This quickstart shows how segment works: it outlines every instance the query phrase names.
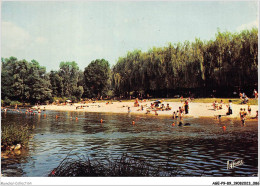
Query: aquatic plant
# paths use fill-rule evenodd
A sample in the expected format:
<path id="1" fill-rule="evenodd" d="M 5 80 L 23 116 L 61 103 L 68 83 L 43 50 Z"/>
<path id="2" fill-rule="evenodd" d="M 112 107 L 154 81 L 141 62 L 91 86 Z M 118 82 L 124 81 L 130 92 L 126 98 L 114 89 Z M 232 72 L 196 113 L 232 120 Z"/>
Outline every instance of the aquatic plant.
<path id="1" fill-rule="evenodd" d="M 77 159 L 73 158 L 69 155 L 64 159 L 62 161 L 59 166 L 51 171 L 48 176 L 53 177 L 146 177 L 169 176 L 175 176 L 178 174 L 178 170 L 176 167 L 172 167 L 168 162 L 163 166 L 159 166 L 165 168 L 163 169 L 158 167 L 154 168 L 148 165 L 148 161 L 143 160 L 124 154 L 116 159 L 111 160 L 107 158 L 104 160 L 100 161 L 96 159 L 91 160 L 86 157 L 81 157 L 77 156 Z"/>
<path id="2" fill-rule="evenodd" d="M 30 135 L 30 127 L 27 125 L 22 126 L 8 125 L 2 125 L 1 128 L 1 149 L 4 150 L 13 145 L 21 144 L 22 146 L 26 146 L 28 143 Z"/>

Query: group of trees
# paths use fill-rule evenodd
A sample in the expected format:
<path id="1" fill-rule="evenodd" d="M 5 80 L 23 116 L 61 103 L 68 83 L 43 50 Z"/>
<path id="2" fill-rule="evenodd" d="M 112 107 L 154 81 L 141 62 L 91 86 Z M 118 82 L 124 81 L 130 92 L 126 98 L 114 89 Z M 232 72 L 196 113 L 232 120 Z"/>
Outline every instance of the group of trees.
<path id="1" fill-rule="evenodd" d="M 30 62 L 23 60 L 18 61 L 15 57 L 11 57 L 7 59 L 2 59 L 1 78 L 1 99 L 4 99 L 7 104 L 12 100 L 23 101 L 28 101 L 33 102 L 46 100 L 51 98 L 51 85 L 49 79 L 50 78 L 46 75 L 46 71 L 45 67 L 40 66 L 38 62 L 34 60 Z"/>
<path id="2" fill-rule="evenodd" d="M 109 64 L 105 59 L 92 61 L 86 68 L 84 72 L 80 71 L 76 62 L 61 62 L 58 71 L 52 71 L 47 74 L 45 67 L 40 66 L 38 62 L 34 60 L 28 62 L 25 60 L 18 60 L 14 57 L 3 59 L 2 57 L 1 86 L 1 98 L 7 105 L 13 100 L 29 103 L 42 103 L 47 101 L 52 102 L 57 100 L 62 101 L 69 99 L 73 101 L 78 101 L 83 97 L 83 93 L 85 97 L 95 97 L 103 95 L 109 86 L 109 77 L 110 69 Z"/>
<path id="3" fill-rule="evenodd" d="M 222 33 L 218 31 L 215 40 L 205 41 L 198 39 L 191 43 L 187 41 L 183 43 L 171 44 L 165 47 L 151 49 L 147 52 L 142 52 L 138 50 L 131 51 L 124 57 L 120 57 L 115 65 L 110 69 L 109 62 L 103 59 L 93 61 L 81 72 L 76 62 L 61 62 L 58 71 L 52 71 L 47 73 L 45 67 L 40 66 L 38 62 L 34 60 L 28 62 L 25 60 L 18 60 L 14 57 L 2 59 L 1 76 L 1 98 L 6 102 L 13 100 L 34 103 L 48 101 L 52 102 L 56 99 L 70 99 L 73 101 L 80 100 L 82 97 L 87 98 L 106 96 L 123 96 L 127 97 L 133 92 L 139 95 L 150 95 L 156 97 L 171 97 L 177 94 L 190 96 L 190 93 L 195 93 L 199 96 L 209 96 L 213 93 L 216 96 L 231 96 L 232 91 L 248 90 L 252 91 L 252 88 L 257 88 L 258 84 L 258 29 L 254 28 L 250 30 L 245 30 L 239 33 L 234 33 L 226 32 Z"/>
<path id="4" fill-rule="evenodd" d="M 199 96 L 210 96 L 214 94 L 218 96 L 230 96 L 235 91 L 245 91 L 247 90 L 252 92 L 252 88 L 257 88 L 258 84 L 258 30 L 255 28 L 251 30 L 245 30 L 239 33 L 223 32 L 225 33 L 217 32 L 215 40 L 203 41 L 197 39 L 192 43 L 187 41 L 182 44 L 178 43 L 174 45 L 170 44 L 166 47 L 160 48 L 154 48 L 145 53 L 138 50 L 129 53 L 124 57 L 119 58 L 117 63 L 112 70 L 112 83 L 116 94 L 121 95 L 127 95 L 131 92 L 143 93 L 145 95 L 149 94 L 158 97 L 166 97 L 178 94 L 189 96 L 190 92 L 195 93 Z"/>

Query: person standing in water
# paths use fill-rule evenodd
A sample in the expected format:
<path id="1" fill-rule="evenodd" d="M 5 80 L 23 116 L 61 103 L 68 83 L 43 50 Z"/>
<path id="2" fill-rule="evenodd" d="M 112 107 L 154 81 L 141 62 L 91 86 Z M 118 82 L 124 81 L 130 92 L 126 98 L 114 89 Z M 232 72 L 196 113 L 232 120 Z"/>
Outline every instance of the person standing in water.
<path id="1" fill-rule="evenodd" d="M 241 121 L 242 120 L 243 114 L 243 110 L 244 109 L 240 108 L 240 112 L 239 113 Z"/>
<path id="2" fill-rule="evenodd" d="M 174 110 L 173 115 L 173 119 L 175 119 L 176 118 L 176 114 Z"/>

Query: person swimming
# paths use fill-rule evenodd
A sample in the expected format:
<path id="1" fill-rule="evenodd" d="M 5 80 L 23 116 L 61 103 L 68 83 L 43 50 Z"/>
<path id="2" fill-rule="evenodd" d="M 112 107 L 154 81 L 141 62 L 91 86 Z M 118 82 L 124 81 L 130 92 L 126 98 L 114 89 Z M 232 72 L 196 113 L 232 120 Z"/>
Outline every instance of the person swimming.
<path id="1" fill-rule="evenodd" d="M 175 119 L 176 118 L 176 114 L 174 110 L 173 115 L 173 119 Z"/>

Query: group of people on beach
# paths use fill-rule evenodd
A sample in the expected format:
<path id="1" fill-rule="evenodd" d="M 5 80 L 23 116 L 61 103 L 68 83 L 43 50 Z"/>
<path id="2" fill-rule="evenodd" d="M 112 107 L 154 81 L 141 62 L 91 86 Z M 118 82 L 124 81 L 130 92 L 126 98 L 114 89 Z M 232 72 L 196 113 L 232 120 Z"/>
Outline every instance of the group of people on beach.
<path id="1" fill-rule="evenodd" d="M 214 101 L 212 105 L 214 110 L 214 111 L 223 109 L 223 105 L 224 103 L 222 99 L 219 104 L 218 101 Z M 226 115 L 232 115 L 233 114 L 232 107 L 232 100 L 229 100 L 229 104 L 227 105 L 228 109 L 228 113 L 227 111 Z"/>
<path id="2" fill-rule="evenodd" d="M 178 107 L 180 108 L 176 111 L 173 111 L 173 119 L 178 119 L 178 117 L 181 121 L 182 119 L 184 114 L 188 114 L 189 112 L 189 101 L 186 99 L 183 106 L 182 107 Z"/>
<path id="3" fill-rule="evenodd" d="M 245 93 L 244 91 L 243 93 L 241 92 L 240 91 L 239 95 L 241 102 L 241 104 L 247 104 L 249 102 L 249 98 Z M 253 94 L 254 98 L 257 99 L 258 99 L 258 93 L 256 89 L 254 89 Z"/>
<path id="4" fill-rule="evenodd" d="M 239 95 L 241 102 L 241 104 L 247 104 L 249 102 L 249 98 L 248 97 L 244 92 L 242 94 L 240 91 Z"/>
<path id="5" fill-rule="evenodd" d="M 213 104 L 213 108 L 216 112 L 216 110 L 221 110 L 223 107 L 223 103 L 224 105 L 223 100 L 221 100 L 219 104 L 217 101 L 214 101 Z"/>
<path id="6" fill-rule="evenodd" d="M 155 112 L 155 115 L 158 115 L 158 112 L 156 111 L 168 111 L 172 110 L 172 108 L 168 102 L 166 105 L 166 107 L 164 103 L 161 103 L 165 100 L 158 100 L 154 102 L 152 102 L 148 108 L 147 104 L 143 105 L 141 105 L 140 106 L 139 101 L 137 97 L 134 103 L 134 107 L 142 107 L 136 111 L 143 111 L 145 106 L 146 108 L 146 114 L 152 113 L 150 112 L 153 111 Z M 175 111 L 173 111 L 173 119 L 180 118 L 182 119 L 184 114 L 188 114 L 189 112 L 189 101 L 190 100 L 186 99 L 182 107 L 179 107 L 179 109 Z M 128 108 L 128 113 L 132 112 L 131 111 L 131 108 L 127 106 Z"/>
<path id="7" fill-rule="evenodd" d="M 167 111 L 172 109 L 169 105 L 167 102 L 167 106 L 166 106 L 163 104 L 162 103 L 160 107 L 158 103 L 151 103 L 150 108 L 150 109 L 154 109 L 158 111 Z"/>

